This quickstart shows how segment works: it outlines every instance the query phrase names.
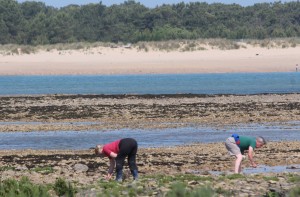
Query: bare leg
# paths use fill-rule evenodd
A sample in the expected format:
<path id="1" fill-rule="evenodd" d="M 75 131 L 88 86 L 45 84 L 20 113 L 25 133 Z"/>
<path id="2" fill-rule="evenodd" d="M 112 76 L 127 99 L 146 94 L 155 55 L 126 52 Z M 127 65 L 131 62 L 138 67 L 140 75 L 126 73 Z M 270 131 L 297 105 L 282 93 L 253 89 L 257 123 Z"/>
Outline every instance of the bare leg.
<path id="1" fill-rule="evenodd" d="M 237 156 L 236 154 L 236 158 L 234 172 L 236 173 L 240 173 L 241 171 L 241 163 L 243 156 L 242 158 L 242 154 L 238 154 Z"/>

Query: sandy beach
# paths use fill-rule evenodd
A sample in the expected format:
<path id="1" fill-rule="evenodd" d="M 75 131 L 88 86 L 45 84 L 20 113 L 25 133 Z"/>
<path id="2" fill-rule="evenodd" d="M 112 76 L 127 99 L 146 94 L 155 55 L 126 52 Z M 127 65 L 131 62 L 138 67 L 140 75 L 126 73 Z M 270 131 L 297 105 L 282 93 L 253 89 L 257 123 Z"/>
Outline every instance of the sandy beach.
<path id="1" fill-rule="evenodd" d="M 133 48 L 117 47 L 119 48 L 101 47 L 93 48 L 85 50 L 68 50 L 60 51 L 54 50 L 48 51 L 40 51 L 30 54 L 23 54 L 23 53 L 11 55 L 0 55 L 0 75 L 56 75 L 69 74 L 74 75 L 81 74 L 88 75 L 103 74 L 107 75 L 118 74 L 163 74 L 186 73 L 217 73 L 240 72 L 294 72 L 296 69 L 296 64 L 300 64 L 300 46 L 285 48 L 267 48 L 257 47 L 249 45 L 245 48 L 225 50 L 211 48 L 206 50 L 190 51 L 181 52 L 179 51 L 157 51 L 153 50 L 147 51 L 143 51 Z"/>

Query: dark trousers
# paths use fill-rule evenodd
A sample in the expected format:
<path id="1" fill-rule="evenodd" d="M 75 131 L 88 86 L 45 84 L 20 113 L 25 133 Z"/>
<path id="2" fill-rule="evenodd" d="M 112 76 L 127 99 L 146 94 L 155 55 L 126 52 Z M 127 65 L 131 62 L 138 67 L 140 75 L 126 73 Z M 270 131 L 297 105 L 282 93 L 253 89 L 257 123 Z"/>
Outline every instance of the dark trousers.
<path id="1" fill-rule="evenodd" d="M 121 139 L 119 146 L 119 152 L 115 160 L 116 160 L 116 168 L 117 176 L 122 176 L 122 172 L 126 157 L 127 157 L 129 167 L 131 172 L 137 172 L 136 157 L 138 146 L 138 145 L 135 139 L 129 138 L 123 138 L 125 139 Z"/>

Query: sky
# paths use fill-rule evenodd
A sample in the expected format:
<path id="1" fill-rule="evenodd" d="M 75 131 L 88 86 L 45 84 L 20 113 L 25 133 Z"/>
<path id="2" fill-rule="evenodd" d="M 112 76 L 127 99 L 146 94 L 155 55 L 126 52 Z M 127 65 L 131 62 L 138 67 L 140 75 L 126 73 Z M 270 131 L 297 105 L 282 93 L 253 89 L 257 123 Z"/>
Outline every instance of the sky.
<path id="1" fill-rule="evenodd" d="M 247 6 L 252 5 L 256 3 L 265 3 L 265 2 L 269 3 L 273 2 L 277 2 L 279 1 L 275 1 L 249 0 L 207 0 L 203 1 L 189 0 L 136 0 L 136 2 L 139 2 L 147 7 L 152 8 L 153 8 L 158 5 L 158 6 L 164 4 L 176 4 L 182 2 L 186 3 L 193 2 L 206 2 L 210 4 L 211 3 L 219 3 L 230 4 L 234 3 L 239 4 L 243 6 Z M 43 2 L 47 5 L 49 6 L 53 6 L 58 8 L 66 6 L 72 4 L 83 5 L 91 3 L 99 3 L 101 0 L 35 0 L 36 1 Z M 102 0 L 102 1 L 102 5 L 103 4 L 107 6 L 110 6 L 114 4 L 120 4 L 124 2 L 126 0 Z M 282 3 L 287 2 L 294 1 L 296 0 L 281 0 Z M 18 2 L 24 2 L 27 0 L 18 0 Z"/>

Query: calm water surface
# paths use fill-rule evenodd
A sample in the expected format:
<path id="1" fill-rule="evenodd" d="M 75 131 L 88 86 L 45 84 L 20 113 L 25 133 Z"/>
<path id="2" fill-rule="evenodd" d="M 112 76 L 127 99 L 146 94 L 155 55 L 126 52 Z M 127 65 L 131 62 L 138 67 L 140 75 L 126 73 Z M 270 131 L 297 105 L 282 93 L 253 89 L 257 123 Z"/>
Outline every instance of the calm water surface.
<path id="1" fill-rule="evenodd" d="M 236 126 L 220 129 L 205 127 L 192 127 L 161 129 L 125 129 L 105 131 L 58 131 L 36 132 L 10 132 L 0 133 L 0 149 L 86 149 L 93 147 L 97 144 L 103 144 L 120 138 L 131 137 L 137 139 L 140 147 L 163 147 L 181 145 L 193 143 L 201 143 L 222 142 L 234 132 L 240 134 L 240 135 L 263 136 L 270 141 L 295 140 L 300 140 L 300 122 L 293 122 L 287 125 L 276 125 L 270 124 L 263 125 L 255 124 L 251 124 Z"/>
<path id="2" fill-rule="evenodd" d="M 245 174 L 252 174 L 271 173 L 283 173 L 281 172 L 290 173 L 300 172 L 300 165 L 296 164 L 289 165 L 288 161 L 285 166 L 274 166 L 260 165 L 259 164 L 257 168 L 247 167 L 248 168 L 243 168 L 242 173 Z M 224 174 L 224 171 L 209 171 L 211 174 L 218 175 Z M 192 173 L 197 174 L 201 173 L 199 172 L 201 171 L 192 171 Z"/>
<path id="3" fill-rule="evenodd" d="M 148 75 L 136 75 L 88 76 L 77 75 L 73 76 L 68 75 L 58 76 L 0 76 L 0 95 L 19 95 L 42 94 L 173 94 L 182 93 L 205 94 L 247 94 L 270 93 L 300 93 L 300 72 L 292 73 L 236 73 L 214 74 L 196 74 Z"/>

